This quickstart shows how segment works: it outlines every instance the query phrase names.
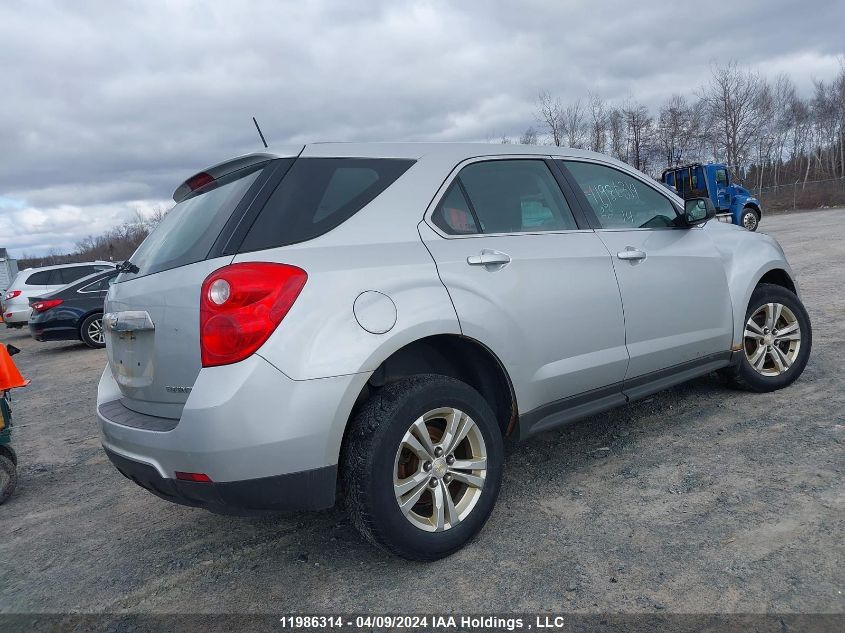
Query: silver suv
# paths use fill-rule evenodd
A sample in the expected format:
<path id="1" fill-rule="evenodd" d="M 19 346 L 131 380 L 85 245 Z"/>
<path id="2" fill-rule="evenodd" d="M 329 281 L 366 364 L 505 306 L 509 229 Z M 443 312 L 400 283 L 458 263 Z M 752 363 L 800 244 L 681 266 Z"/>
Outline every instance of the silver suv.
<path id="1" fill-rule="evenodd" d="M 811 350 L 811 326 L 783 251 L 773 238 L 714 221 L 707 199 L 684 200 L 627 165 L 598 154 L 561 148 L 454 144 L 320 144 L 235 159 L 194 175 L 175 191 L 176 206 L 127 263 L 108 293 L 104 318 L 109 363 L 99 383 L 97 408 L 105 451 L 122 474 L 167 500 L 224 513 L 326 508 L 342 497 L 356 526 L 370 541 L 408 559 L 432 560 L 455 552 L 482 528 L 501 488 L 504 439 L 522 439 L 717 370 L 733 384 L 759 393 L 785 387 L 801 375 Z"/>

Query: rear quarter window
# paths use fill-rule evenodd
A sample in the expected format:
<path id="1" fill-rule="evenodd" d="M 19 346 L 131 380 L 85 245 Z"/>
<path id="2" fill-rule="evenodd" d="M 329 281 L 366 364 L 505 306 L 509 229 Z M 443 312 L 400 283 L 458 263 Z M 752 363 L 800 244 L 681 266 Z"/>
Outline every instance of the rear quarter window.
<path id="1" fill-rule="evenodd" d="M 238 252 L 247 252 L 288 245 L 313 239 L 332 230 L 361 210 L 392 184 L 413 164 L 413 160 L 348 158 L 299 158 L 293 165 L 272 194 L 242 241 Z"/>
<path id="2" fill-rule="evenodd" d="M 27 285 L 47 285 L 50 275 L 50 271 L 42 271 L 30 274 L 24 283 Z"/>
<path id="3" fill-rule="evenodd" d="M 60 269 L 60 275 L 61 283 L 68 284 L 72 282 L 94 273 L 95 271 L 94 266 L 74 266 L 71 267 Z"/>

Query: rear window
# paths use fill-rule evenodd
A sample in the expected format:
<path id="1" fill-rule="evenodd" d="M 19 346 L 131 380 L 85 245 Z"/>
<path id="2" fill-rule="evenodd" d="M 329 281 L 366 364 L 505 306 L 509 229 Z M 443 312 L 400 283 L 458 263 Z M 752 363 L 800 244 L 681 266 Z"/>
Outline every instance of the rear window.
<path id="1" fill-rule="evenodd" d="M 271 196 L 245 237 L 239 249 L 242 253 L 297 243 L 313 239 L 330 231 L 362 209 L 387 188 L 413 164 L 413 160 L 345 158 L 300 158 L 295 162 Z"/>
<path id="2" fill-rule="evenodd" d="M 234 210 L 258 177 L 266 162 L 233 173 L 202 188 L 197 193 L 175 205 L 156 228 L 142 243 L 129 260 L 139 268 L 138 274 L 120 275 L 118 282 L 204 260 Z"/>

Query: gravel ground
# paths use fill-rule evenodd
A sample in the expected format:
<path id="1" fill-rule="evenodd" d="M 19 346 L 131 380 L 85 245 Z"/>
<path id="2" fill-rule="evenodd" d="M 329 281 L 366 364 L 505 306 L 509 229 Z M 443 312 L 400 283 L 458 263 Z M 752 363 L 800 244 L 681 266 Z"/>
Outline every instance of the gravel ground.
<path id="1" fill-rule="evenodd" d="M 105 363 L 105 354 L 74 343 L 40 344 L 13 330 L 0 330 L 0 340 L 23 348 L 16 361 L 33 385 L 15 393 L 15 445 L 19 454 L 20 483 L 16 494 L 0 510 L 0 612 L 129 612 L 133 613 L 308 612 L 491 612 L 674 613 L 845 612 L 845 360 L 845 227 L 845 209 L 765 218 L 761 229 L 778 237 L 797 272 L 814 328 L 814 351 L 803 377 L 792 387 L 773 394 L 757 395 L 728 390 L 716 376 L 702 378 L 626 407 L 535 438 L 510 450 L 501 497 L 489 523 L 474 542 L 448 560 L 422 565 L 391 558 L 363 542 L 340 510 L 253 519 L 223 517 L 163 502 L 118 475 L 101 451 L 94 414 L 96 383 Z"/>

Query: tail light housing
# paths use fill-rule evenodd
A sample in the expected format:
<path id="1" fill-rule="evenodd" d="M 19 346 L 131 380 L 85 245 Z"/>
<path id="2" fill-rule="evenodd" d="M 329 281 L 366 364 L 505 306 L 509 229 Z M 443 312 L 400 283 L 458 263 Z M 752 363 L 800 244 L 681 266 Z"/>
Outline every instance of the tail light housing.
<path id="1" fill-rule="evenodd" d="M 22 291 L 18 290 L 13 290 L 6 293 L 4 300 L 9 300 L 14 298 L 20 295 Z"/>
<path id="2" fill-rule="evenodd" d="M 202 367 L 208 367 L 236 363 L 253 354 L 269 337 L 292 307 L 307 280 L 307 272 L 293 265 L 261 262 L 250 262 L 233 264 L 217 270 L 207 277 L 203 283 L 200 304 L 200 338 Z"/>
<path id="3" fill-rule="evenodd" d="M 63 299 L 53 299 L 49 300 L 43 300 L 34 302 L 31 307 L 35 312 L 42 313 L 48 310 L 58 306 L 63 303 Z"/>

